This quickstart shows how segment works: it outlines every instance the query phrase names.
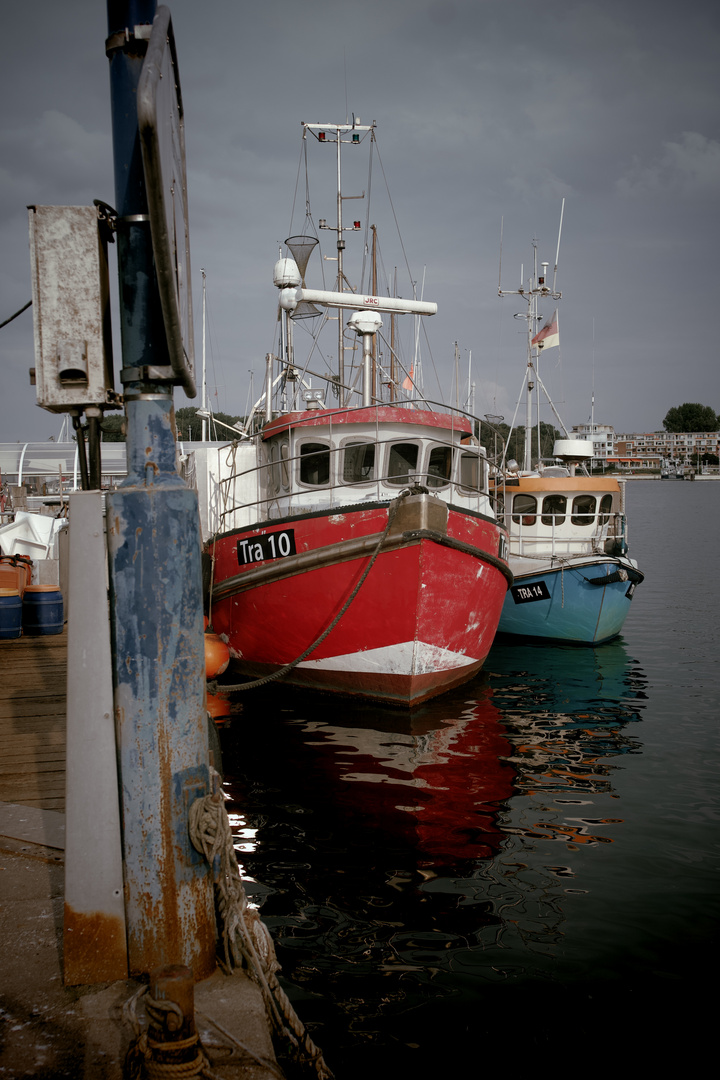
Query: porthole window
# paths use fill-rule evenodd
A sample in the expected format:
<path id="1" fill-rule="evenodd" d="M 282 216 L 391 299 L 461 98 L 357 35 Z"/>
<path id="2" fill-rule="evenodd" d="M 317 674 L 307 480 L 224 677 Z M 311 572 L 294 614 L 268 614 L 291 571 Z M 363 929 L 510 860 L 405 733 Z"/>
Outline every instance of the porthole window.
<path id="1" fill-rule="evenodd" d="M 529 526 L 534 525 L 536 521 L 537 501 L 535 497 L 527 494 L 517 494 L 513 501 L 513 521 L 518 524 Z"/>
<path id="2" fill-rule="evenodd" d="M 452 448 L 436 446 L 431 449 L 426 480 L 427 487 L 436 488 L 445 486 L 449 483 L 452 473 Z"/>
<path id="3" fill-rule="evenodd" d="M 364 442 L 353 442 L 345 445 L 343 457 L 343 482 L 349 484 L 358 484 L 373 481 L 375 477 L 375 444 Z"/>
<path id="4" fill-rule="evenodd" d="M 603 525 L 607 524 L 611 517 L 612 511 L 612 495 L 606 494 L 602 496 L 600 504 L 600 524 Z"/>
<path id="5" fill-rule="evenodd" d="M 328 485 L 330 475 L 330 452 L 328 446 L 322 443 L 308 442 L 301 445 L 300 450 L 300 481 L 304 484 L 314 486 Z"/>
<path id="6" fill-rule="evenodd" d="M 418 462 L 418 446 L 413 443 L 397 443 L 390 446 L 387 482 L 392 484 L 401 485 L 414 481 Z"/>
<path id="7" fill-rule="evenodd" d="M 567 505 L 567 501 L 565 496 L 557 494 L 555 494 L 544 497 L 542 507 L 542 525 L 558 526 L 564 524 Z"/>
<path id="8" fill-rule="evenodd" d="M 591 495 L 578 495 L 573 500 L 571 521 L 573 525 L 584 526 L 590 526 L 594 524 L 596 507 L 596 498 Z"/>

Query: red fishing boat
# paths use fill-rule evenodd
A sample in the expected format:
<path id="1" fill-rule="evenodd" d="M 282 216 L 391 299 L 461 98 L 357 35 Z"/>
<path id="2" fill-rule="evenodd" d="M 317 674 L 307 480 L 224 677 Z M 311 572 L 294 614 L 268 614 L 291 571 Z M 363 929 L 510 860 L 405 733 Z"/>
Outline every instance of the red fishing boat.
<path id="1" fill-rule="evenodd" d="M 488 468 L 479 448 L 471 443 L 471 421 L 435 412 L 376 406 L 355 409 L 287 414 L 266 425 L 259 437 L 261 487 L 267 492 L 257 507 L 265 512 L 248 527 L 231 530 L 214 538 L 213 625 L 226 638 L 242 673 L 257 677 L 298 661 L 283 678 L 297 684 L 415 704 L 472 677 L 482 666 L 492 643 L 510 579 L 504 530 L 494 518 L 486 489 Z"/>
<path id="2" fill-rule="evenodd" d="M 227 638 L 236 668 L 253 678 L 275 675 L 292 684 L 414 705 L 468 679 L 480 669 L 492 644 L 511 575 L 507 565 L 506 531 L 496 518 L 489 493 L 487 460 L 475 437 L 476 424 L 469 414 L 399 394 L 400 379 L 389 378 L 384 387 L 390 401 L 379 399 L 375 342 L 383 313 L 433 314 L 435 304 L 343 291 L 341 198 L 338 199 L 338 292 L 308 290 L 303 277 L 315 238 L 295 237 L 286 242 L 291 255 L 275 264 L 275 282 L 280 291 L 281 342 L 278 356 L 268 356 L 262 411 L 253 433 L 224 458 L 215 475 L 220 525 L 206 547 L 213 560 L 211 597 L 213 628 Z M 357 391 L 340 363 L 338 376 L 327 378 L 342 402 L 338 408 L 325 408 L 323 389 L 307 388 L 302 393 L 304 408 L 297 408 L 303 375 L 292 348 L 293 320 L 319 311 L 318 304 L 337 309 L 342 344 L 346 309 L 354 311 L 346 325 L 363 341 Z M 304 125 L 304 132 L 337 144 L 339 177 L 340 142 L 355 142 L 375 128 L 352 125 Z M 362 399 L 357 405 L 348 404 L 354 392 Z"/>

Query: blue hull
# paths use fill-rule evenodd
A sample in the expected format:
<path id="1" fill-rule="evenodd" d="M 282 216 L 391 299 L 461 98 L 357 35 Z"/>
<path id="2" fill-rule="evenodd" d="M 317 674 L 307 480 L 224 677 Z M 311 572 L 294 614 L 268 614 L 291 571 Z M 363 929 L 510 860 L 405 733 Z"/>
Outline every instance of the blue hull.
<path id="1" fill-rule="evenodd" d="M 579 644 L 596 645 L 611 639 L 619 634 L 629 611 L 634 589 L 643 578 L 642 574 L 633 568 L 619 566 L 616 560 L 610 559 L 564 569 L 556 568 L 515 578 L 515 586 L 507 593 L 497 633 L 519 637 Z M 603 584 L 592 584 L 593 579 L 617 576 L 620 569 L 626 570 L 628 580 L 612 580 Z"/>

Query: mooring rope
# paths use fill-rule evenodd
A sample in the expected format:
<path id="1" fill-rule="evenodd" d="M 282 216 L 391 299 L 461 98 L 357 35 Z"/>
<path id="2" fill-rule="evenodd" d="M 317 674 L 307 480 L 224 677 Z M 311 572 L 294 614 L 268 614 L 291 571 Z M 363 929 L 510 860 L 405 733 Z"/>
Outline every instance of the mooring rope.
<path id="1" fill-rule="evenodd" d="M 234 1056 L 237 1050 L 252 1063 L 281 1080 L 285 1080 L 285 1076 L 276 1062 L 260 1056 L 212 1017 L 196 1009 L 196 1014 L 201 1016 L 219 1032 L 225 1043 L 212 1043 L 206 1038 L 203 1042 L 197 1033 L 187 1039 L 170 1043 L 155 1043 L 143 1027 L 138 1012 L 138 1005 L 142 1003 L 149 1018 L 167 1009 L 182 1011 L 172 1003 L 151 999 L 147 986 L 142 986 L 123 1004 L 123 1021 L 134 1029 L 135 1037 L 128 1050 L 123 1071 L 124 1080 L 160 1080 L 164 1078 L 201 1076 L 206 1080 L 223 1080 L 222 1076 L 213 1068 L 212 1055 L 219 1048 L 225 1052 L 216 1064 L 222 1067 L 229 1063 L 235 1064 L 238 1059 Z M 167 1063 L 154 1060 L 153 1049 L 177 1050 L 197 1044 L 198 1052 L 193 1061 L 185 1063 Z M 226 1044 L 231 1044 L 229 1057 Z"/>
<path id="2" fill-rule="evenodd" d="M 212 693 L 221 692 L 240 692 L 260 687 L 283 676 L 292 670 L 310 655 L 329 635 L 347 611 L 357 595 L 368 576 L 381 550 L 383 544 L 389 532 L 402 499 L 413 493 L 410 488 L 401 492 L 393 504 L 389 507 L 387 524 L 362 575 L 342 608 L 327 627 L 306 650 L 294 660 L 276 671 L 254 681 L 233 685 L 220 684 L 215 681 L 208 683 L 207 690 Z"/>
<path id="3" fill-rule="evenodd" d="M 170 1012 L 176 1015 L 179 1027 L 183 1019 L 182 1009 L 173 1001 L 152 999 L 147 987 L 143 986 L 123 1005 L 123 1018 L 135 1030 L 135 1039 L 129 1048 L 125 1059 L 123 1073 L 125 1080 L 189 1080 L 194 1077 L 204 1076 L 208 1080 L 213 1078 L 209 1062 L 196 1032 L 188 1038 L 171 1042 L 157 1042 L 150 1037 L 148 1030 L 142 1029 L 137 1013 L 137 1005 L 142 1000 L 148 1018 L 162 1026 L 163 1015 Z M 156 1060 L 154 1051 L 172 1051 L 187 1050 L 197 1046 L 195 1057 L 188 1062 L 167 1062 Z"/>
<path id="4" fill-rule="evenodd" d="M 260 987 L 270 1016 L 277 1033 L 288 1040 L 299 1063 L 313 1067 L 319 1080 L 333 1080 L 333 1074 L 325 1062 L 321 1051 L 312 1041 L 276 977 L 276 972 L 280 969 L 270 932 L 256 911 L 249 907 L 240 875 L 228 816 L 220 793 L 195 800 L 191 805 L 189 813 L 190 839 L 196 849 L 204 855 L 213 872 L 225 963 L 229 971 L 244 966 Z"/>

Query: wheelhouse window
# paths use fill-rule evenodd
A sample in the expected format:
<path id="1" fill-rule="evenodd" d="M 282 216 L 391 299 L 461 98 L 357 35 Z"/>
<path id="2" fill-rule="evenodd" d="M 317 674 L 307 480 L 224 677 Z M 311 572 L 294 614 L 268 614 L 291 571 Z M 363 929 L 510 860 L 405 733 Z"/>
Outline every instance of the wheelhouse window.
<path id="1" fill-rule="evenodd" d="M 343 482 L 349 484 L 358 484 L 373 481 L 375 477 L 375 444 L 366 442 L 352 442 L 345 445 L 343 457 Z"/>
<path id="2" fill-rule="evenodd" d="M 562 495 L 555 494 L 544 497 L 542 507 L 542 525 L 558 526 L 564 524 L 567 505 L 566 497 Z"/>
<path id="3" fill-rule="evenodd" d="M 393 484 L 402 485 L 414 480 L 417 469 L 418 459 L 418 445 L 413 443 L 397 443 L 390 446 L 387 482 Z"/>
<path id="4" fill-rule="evenodd" d="M 612 494 L 606 494 L 602 496 L 600 504 L 600 524 L 604 525 L 608 523 L 612 514 Z"/>
<path id="5" fill-rule="evenodd" d="M 573 525 L 584 526 L 594 525 L 596 506 L 596 498 L 591 495 L 580 495 L 573 498 L 571 521 Z"/>
<path id="6" fill-rule="evenodd" d="M 435 488 L 446 486 L 450 481 L 452 473 L 452 448 L 437 446 L 432 448 L 429 459 L 426 481 L 428 487 Z"/>
<path id="7" fill-rule="evenodd" d="M 301 445 L 300 450 L 300 481 L 304 484 L 314 486 L 328 485 L 330 476 L 330 452 L 326 443 L 308 442 Z"/>
<path id="8" fill-rule="evenodd" d="M 517 494 L 513 501 L 513 522 L 527 526 L 534 525 L 536 521 L 537 501 L 535 497 L 527 494 Z"/>
<path id="9" fill-rule="evenodd" d="M 460 458 L 460 487 L 475 492 L 481 489 L 481 484 L 482 472 L 479 454 L 467 452 L 462 452 Z"/>

